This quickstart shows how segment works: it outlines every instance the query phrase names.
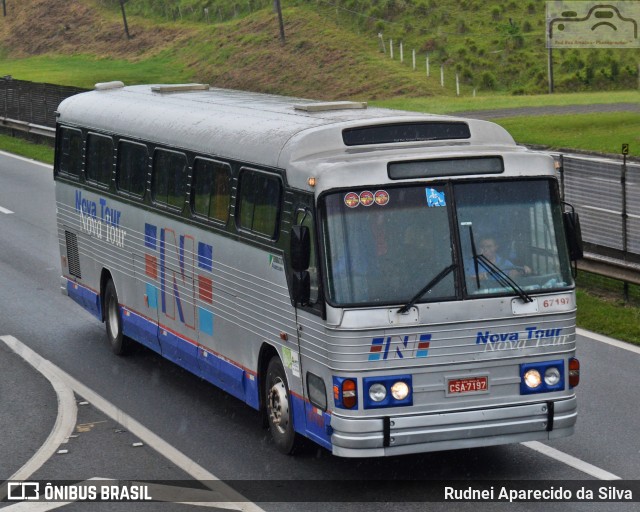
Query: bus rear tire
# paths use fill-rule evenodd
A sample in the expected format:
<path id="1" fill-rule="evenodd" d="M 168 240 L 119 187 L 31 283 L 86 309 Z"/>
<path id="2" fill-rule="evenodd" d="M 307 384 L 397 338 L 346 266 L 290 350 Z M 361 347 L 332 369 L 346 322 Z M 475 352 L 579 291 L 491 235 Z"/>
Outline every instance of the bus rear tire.
<path id="1" fill-rule="evenodd" d="M 293 425 L 293 409 L 285 372 L 279 357 L 274 356 L 269 363 L 266 375 L 265 387 L 266 395 L 265 393 L 266 415 L 271 435 L 278 450 L 285 454 L 293 454 L 298 445 L 299 441 Z"/>
<path id="2" fill-rule="evenodd" d="M 107 336 L 113 353 L 117 355 L 126 355 L 130 347 L 130 340 L 123 335 L 122 319 L 116 290 L 112 280 L 109 280 L 105 288 L 104 298 L 105 310 L 105 319 Z"/>

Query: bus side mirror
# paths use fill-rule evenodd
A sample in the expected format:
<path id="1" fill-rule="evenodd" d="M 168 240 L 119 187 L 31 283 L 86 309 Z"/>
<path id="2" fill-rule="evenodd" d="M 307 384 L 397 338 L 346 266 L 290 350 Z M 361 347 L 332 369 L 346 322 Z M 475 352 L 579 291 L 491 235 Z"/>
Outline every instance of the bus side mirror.
<path id="1" fill-rule="evenodd" d="M 291 264 L 294 272 L 301 272 L 305 271 L 309 268 L 310 262 L 311 247 L 310 244 L 310 232 L 308 226 L 296 225 L 292 227 L 290 234 L 290 244 Z"/>
<path id="2" fill-rule="evenodd" d="M 291 265 L 293 269 L 292 282 L 292 290 L 294 303 L 305 305 L 309 303 L 310 299 L 310 275 L 308 271 L 310 263 L 311 246 L 310 243 L 310 232 L 308 226 L 296 225 L 292 227 L 290 234 L 290 245 Z"/>
<path id="3" fill-rule="evenodd" d="M 573 262 L 583 258 L 583 244 L 580 223 L 578 214 L 573 209 L 563 213 L 564 228 L 568 246 L 570 258 Z"/>

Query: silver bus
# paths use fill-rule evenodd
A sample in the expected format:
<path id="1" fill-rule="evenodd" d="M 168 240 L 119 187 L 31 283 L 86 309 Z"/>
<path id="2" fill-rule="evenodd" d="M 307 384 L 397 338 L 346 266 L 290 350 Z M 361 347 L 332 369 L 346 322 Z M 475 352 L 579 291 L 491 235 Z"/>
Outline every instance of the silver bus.
<path id="1" fill-rule="evenodd" d="M 581 251 L 576 215 L 564 211 L 551 157 L 519 147 L 505 130 L 491 122 L 373 108 L 358 102 L 323 102 L 212 88 L 202 84 L 126 86 L 110 81 L 64 101 L 59 105 L 54 173 L 62 272 L 61 291 L 105 323 L 112 351 L 123 355 L 136 341 L 259 410 L 278 450 L 291 454 L 304 436 L 342 457 L 382 456 L 552 439 L 572 434 L 576 422 L 579 363 L 575 356 L 575 298 L 571 262 Z"/>

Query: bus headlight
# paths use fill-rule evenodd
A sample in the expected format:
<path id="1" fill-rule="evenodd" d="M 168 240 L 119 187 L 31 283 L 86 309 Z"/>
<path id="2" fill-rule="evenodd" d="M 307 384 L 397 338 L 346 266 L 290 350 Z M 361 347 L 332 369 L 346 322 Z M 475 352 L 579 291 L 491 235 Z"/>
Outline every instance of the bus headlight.
<path id="1" fill-rule="evenodd" d="M 410 391 L 409 387 L 406 382 L 398 381 L 392 385 L 391 389 L 391 393 L 393 397 L 397 400 L 404 400 L 408 396 Z"/>
<path id="2" fill-rule="evenodd" d="M 536 389 L 540 386 L 542 381 L 540 373 L 537 369 L 531 369 L 526 372 L 524 376 L 524 381 L 527 386 L 532 389 Z"/>
<path id="3" fill-rule="evenodd" d="M 413 404 L 412 379 L 412 375 L 391 375 L 383 376 L 367 377 L 363 378 L 364 396 L 364 409 L 370 409 L 392 407 L 409 406 Z"/>
<path id="4" fill-rule="evenodd" d="M 520 365 L 520 394 L 522 395 L 553 392 L 560 391 L 565 389 L 565 360 L 554 360 L 541 362 L 527 363 Z"/>
<path id="5" fill-rule="evenodd" d="M 387 395 L 387 391 L 385 386 L 379 383 L 374 383 L 376 384 L 371 385 L 369 389 L 369 396 L 373 402 L 380 402 L 385 399 Z"/>
<path id="6" fill-rule="evenodd" d="M 555 367 L 550 367 L 545 371 L 544 378 L 545 384 L 548 386 L 553 386 L 557 385 L 561 378 L 560 371 Z"/>

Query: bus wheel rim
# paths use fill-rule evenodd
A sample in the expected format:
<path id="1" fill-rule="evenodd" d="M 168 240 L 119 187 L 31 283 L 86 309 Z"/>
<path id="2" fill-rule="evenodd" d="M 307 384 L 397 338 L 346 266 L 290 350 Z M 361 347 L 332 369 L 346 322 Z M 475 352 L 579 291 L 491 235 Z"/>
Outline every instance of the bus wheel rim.
<path id="1" fill-rule="evenodd" d="M 278 379 L 272 386 L 269 393 L 269 404 L 270 418 L 271 422 L 281 434 L 284 434 L 287 430 L 289 423 L 289 406 L 286 388 L 282 380 Z"/>

